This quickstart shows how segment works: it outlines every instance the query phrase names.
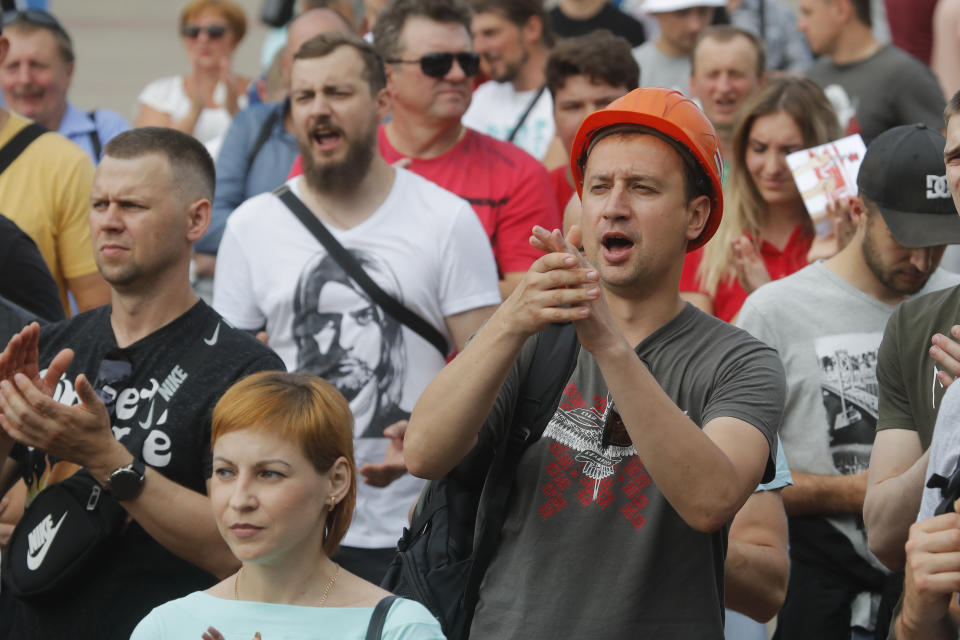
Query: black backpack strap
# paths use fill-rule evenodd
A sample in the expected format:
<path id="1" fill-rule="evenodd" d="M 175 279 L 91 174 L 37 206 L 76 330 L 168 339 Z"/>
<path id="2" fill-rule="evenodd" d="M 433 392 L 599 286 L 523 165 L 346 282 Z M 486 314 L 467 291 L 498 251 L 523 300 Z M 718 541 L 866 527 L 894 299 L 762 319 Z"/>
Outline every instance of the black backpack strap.
<path id="1" fill-rule="evenodd" d="M 87 112 L 94 125 L 94 129 L 88 134 L 92 147 L 94 159 L 98 162 L 101 156 L 102 147 L 100 137 L 97 129 L 96 116 L 96 109 Z"/>
<path id="2" fill-rule="evenodd" d="M 379 601 L 375 607 L 370 620 L 364 640 L 380 640 L 381 638 L 387 615 L 393 604 L 399 597 L 395 595 L 388 595 Z"/>
<path id="3" fill-rule="evenodd" d="M 32 123 L 22 129 L 7 142 L 0 150 L 0 173 L 6 170 L 12 163 L 34 140 L 47 131 L 47 129 L 37 123 Z"/>
<path id="4" fill-rule="evenodd" d="M 248 175 L 257 156 L 270 137 L 274 126 L 280 118 L 280 114 L 285 109 L 281 108 L 280 110 L 275 109 L 270 112 L 261 126 L 252 148 L 247 158 L 246 172 Z"/>
<path id="5" fill-rule="evenodd" d="M 504 439 L 498 447 L 483 487 L 478 510 L 473 559 L 465 587 L 462 606 L 463 619 L 457 628 L 462 635 L 468 629 L 478 598 L 480 584 L 497 547 L 520 458 L 529 446 L 540 437 L 556 410 L 568 381 L 576 365 L 580 347 L 573 324 L 550 324 L 538 337 L 536 346 L 528 368 L 521 380 L 511 423 L 506 430 Z"/>
<path id="6" fill-rule="evenodd" d="M 294 214 L 324 247 L 332 258 L 337 262 L 347 275 L 357 283 L 370 298 L 376 304 L 386 313 L 421 336 L 436 348 L 445 358 L 450 350 L 445 339 L 438 330 L 421 317 L 406 307 L 392 296 L 384 291 L 372 280 L 359 263 L 336 239 L 325 226 L 291 190 L 288 185 L 284 184 L 272 191 Z"/>

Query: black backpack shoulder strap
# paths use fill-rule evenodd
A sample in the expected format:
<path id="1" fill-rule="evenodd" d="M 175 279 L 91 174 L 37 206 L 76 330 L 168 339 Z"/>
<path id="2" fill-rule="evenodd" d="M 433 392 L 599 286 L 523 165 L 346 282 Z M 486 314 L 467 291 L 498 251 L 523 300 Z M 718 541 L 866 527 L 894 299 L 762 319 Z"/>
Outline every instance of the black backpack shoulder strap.
<path id="1" fill-rule="evenodd" d="M 270 112 L 261 126 L 256 139 L 247 158 L 247 172 L 248 174 L 257 156 L 271 135 L 273 128 L 279 119 L 282 109 L 275 109 Z"/>
<path id="2" fill-rule="evenodd" d="M 87 112 L 94 125 L 94 129 L 88 134 L 91 144 L 95 161 L 98 162 L 101 156 L 102 147 L 99 133 L 97 129 L 96 114 L 96 109 Z"/>
<path id="3" fill-rule="evenodd" d="M 399 597 L 395 595 L 389 595 L 380 600 L 375 607 L 370 620 L 364 640 L 380 640 L 381 638 L 387 615 L 393 604 Z"/>
<path id="4" fill-rule="evenodd" d="M 12 163 L 34 140 L 47 131 L 47 129 L 38 123 L 32 123 L 22 129 L 7 142 L 0 150 L 0 173 L 6 170 Z"/>
<path id="5" fill-rule="evenodd" d="M 528 367 L 522 376 L 511 423 L 507 428 L 504 439 L 499 445 L 484 484 L 477 515 L 477 525 L 474 535 L 474 555 L 464 591 L 462 610 L 464 616 L 457 628 L 463 630 L 467 629 L 477 602 L 480 584 L 498 544 L 515 478 L 516 469 L 523 452 L 540 437 L 556 410 L 568 381 L 576 365 L 580 347 L 573 324 L 550 324 L 537 338 L 536 346 Z"/>
<path id="6" fill-rule="evenodd" d="M 284 184 L 272 191 L 291 211 L 326 249 L 329 254 L 343 269 L 383 311 L 421 336 L 436 348 L 445 358 L 450 349 L 445 339 L 436 328 L 382 289 L 372 280 L 359 263 L 336 239 L 325 226 L 291 190 L 288 185 Z"/>

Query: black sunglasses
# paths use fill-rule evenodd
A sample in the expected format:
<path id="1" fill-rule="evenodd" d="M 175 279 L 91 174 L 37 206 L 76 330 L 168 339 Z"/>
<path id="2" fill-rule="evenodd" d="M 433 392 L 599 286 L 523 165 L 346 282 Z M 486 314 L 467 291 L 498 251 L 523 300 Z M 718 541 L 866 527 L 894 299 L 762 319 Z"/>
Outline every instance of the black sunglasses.
<path id="1" fill-rule="evenodd" d="M 455 58 L 466 77 L 475 76 L 479 71 L 480 59 L 478 54 L 473 52 L 462 52 L 456 53 L 442 52 L 428 53 L 418 60 L 389 59 L 385 62 L 394 63 L 419 64 L 424 75 L 435 78 L 442 78 L 448 74 L 451 69 Z"/>
<path id="2" fill-rule="evenodd" d="M 132 373 L 132 364 L 120 350 L 112 350 L 106 353 L 100 364 L 94 386 L 95 391 L 107 407 L 109 413 L 112 419 L 115 414 L 115 406 L 120 387 L 128 382 Z"/>
<path id="3" fill-rule="evenodd" d="M 210 25 L 206 26 L 192 25 L 183 25 L 181 32 L 184 37 L 191 39 L 198 38 L 201 32 L 206 32 L 207 36 L 212 40 L 216 40 L 221 38 L 227 33 L 228 27 L 221 25 Z"/>
<path id="4" fill-rule="evenodd" d="M 3 12 L 2 17 L 2 26 L 7 27 L 17 24 L 21 24 L 39 26 L 54 31 L 63 37 L 72 44 L 70 37 L 56 18 L 51 14 L 43 10 L 31 9 L 25 10 L 15 10 Z"/>

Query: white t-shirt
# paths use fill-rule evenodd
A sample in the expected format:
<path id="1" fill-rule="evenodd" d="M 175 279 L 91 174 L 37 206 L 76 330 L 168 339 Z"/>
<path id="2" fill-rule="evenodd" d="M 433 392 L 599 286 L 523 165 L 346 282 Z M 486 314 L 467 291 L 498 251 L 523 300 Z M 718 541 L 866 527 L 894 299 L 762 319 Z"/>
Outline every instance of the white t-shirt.
<path id="1" fill-rule="evenodd" d="M 234 326 L 248 330 L 265 327 L 271 345 L 290 371 L 310 371 L 327 379 L 347 397 L 355 418 L 355 455 L 358 468 L 367 462 L 381 463 L 389 440 L 382 436 L 383 429 L 398 420 L 406 418 L 424 388 L 445 363 L 445 356 L 418 334 L 394 321 L 366 297 L 287 207 L 270 192 L 248 199 L 230 215 L 218 254 L 213 307 Z M 377 284 L 440 331 L 452 346 L 453 340 L 446 327 L 445 317 L 500 302 L 495 262 L 486 233 L 467 202 L 415 174 L 399 169 L 392 189 L 383 204 L 368 219 L 347 231 L 327 226 L 336 239 L 357 258 Z M 382 490 L 359 482 L 357 509 L 343 544 L 363 548 L 393 547 L 407 521 L 407 513 L 423 483 L 408 474 Z M 287 181 L 294 193 L 300 197 L 301 177 Z"/>
<path id="2" fill-rule="evenodd" d="M 511 83 L 488 81 L 474 91 L 471 104 L 462 119 L 463 125 L 501 140 L 507 140 L 520 118 L 530 105 L 537 93 L 537 89 L 518 93 Z M 549 91 L 545 89 L 528 115 L 514 138 L 512 142 L 538 159 L 542 160 L 555 136 L 552 98 Z"/>
<path id="3" fill-rule="evenodd" d="M 640 87 L 661 87 L 678 90 L 685 94 L 689 94 L 689 86 L 691 71 L 691 62 L 689 56 L 670 56 L 663 53 L 656 45 L 656 41 L 651 39 L 632 50 L 633 55 L 640 68 Z"/>
<path id="4" fill-rule="evenodd" d="M 187 115 L 191 106 L 191 100 L 184 89 L 184 78 L 178 75 L 159 79 L 148 84 L 137 98 L 139 102 L 158 111 L 169 114 L 174 121 L 180 120 Z M 212 157 L 216 158 L 223 138 L 233 118 L 227 109 L 222 107 L 214 109 L 208 108 L 202 110 L 192 134 L 196 138 L 206 146 Z M 216 104 L 223 105 L 226 100 L 226 86 L 221 82 L 215 87 L 213 98 Z M 238 107 L 243 110 L 247 105 L 247 95 L 239 95 L 238 100 Z"/>

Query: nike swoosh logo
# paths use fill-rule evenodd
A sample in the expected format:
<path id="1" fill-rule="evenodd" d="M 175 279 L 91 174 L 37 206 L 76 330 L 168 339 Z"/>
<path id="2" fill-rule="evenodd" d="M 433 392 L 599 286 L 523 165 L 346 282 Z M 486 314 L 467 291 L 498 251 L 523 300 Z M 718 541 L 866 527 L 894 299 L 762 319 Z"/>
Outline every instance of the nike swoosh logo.
<path id="1" fill-rule="evenodd" d="M 204 338 L 204 342 L 209 346 L 213 346 L 217 343 L 220 327 L 219 321 L 214 332 L 210 338 Z"/>
<path id="2" fill-rule="evenodd" d="M 26 563 L 29 570 L 36 570 L 41 566 L 68 512 L 64 512 L 57 524 L 52 528 L 49 536 L 34 556 L 28 553 Z"/>
<path id="3" fill-rule="evenodd" d="M 140 421 L 139 424 L 143 429 L 147 429 L 151 427 L 153 423 L 154 406 L 155 402 L 155 398 L 153 398 L 150 405 L 147 416 L 145 421 Z"/>

